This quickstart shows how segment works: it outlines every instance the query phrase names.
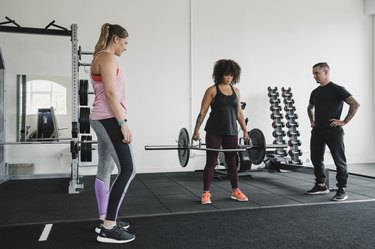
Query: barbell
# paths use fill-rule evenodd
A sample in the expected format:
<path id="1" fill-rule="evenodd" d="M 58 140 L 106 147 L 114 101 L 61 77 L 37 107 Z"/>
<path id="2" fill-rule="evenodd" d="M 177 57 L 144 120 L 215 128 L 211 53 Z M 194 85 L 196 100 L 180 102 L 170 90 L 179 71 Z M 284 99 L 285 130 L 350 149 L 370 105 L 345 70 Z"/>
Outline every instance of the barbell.
<path id="1" fill-rule="evenodd" d="M 238 148 L 232 149 L 221 149 L 202 147 L 203 144 L 199 143 L 199 145 L 193 145 L 193 140 L 190 141 L 189 134 L 186 128 L 182 128 L 179 133 L 177 143 L 177 145 L 146 145 L 144 150 L 177 150 L 178 154 L 179 162 L 182 167 L 186 167 L 188 163 L 190 155 L 190 150 L 216 151 L 217 152 L 247 152 L 250 160 L 252 164 L 257 165 L 263 162 L 266 152 L 266 148 L 287 148 L 287 144 L 274 144 L 266 145 L 265 138 L 263 133 L 260 129 L 254 128 L 248 132 L 250 139 L 250 143 L 243 145 L 238 145 Z"/>

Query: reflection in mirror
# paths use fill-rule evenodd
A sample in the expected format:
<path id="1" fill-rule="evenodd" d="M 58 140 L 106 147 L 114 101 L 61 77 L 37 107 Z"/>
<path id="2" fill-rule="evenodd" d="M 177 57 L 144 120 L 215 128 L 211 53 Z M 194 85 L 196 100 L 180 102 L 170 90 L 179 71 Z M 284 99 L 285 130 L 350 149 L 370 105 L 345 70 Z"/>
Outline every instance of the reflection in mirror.
<path id="1" fill-rule="evenodd" d="M 17 113 L 17 141 L 25 142 L 40 141 L 56 141 L 71 137 L 69 133 L 71 120 L 71 113 L 67 110 L 71 110 L 70 97 L 70 77 L 17 75 Z"/>

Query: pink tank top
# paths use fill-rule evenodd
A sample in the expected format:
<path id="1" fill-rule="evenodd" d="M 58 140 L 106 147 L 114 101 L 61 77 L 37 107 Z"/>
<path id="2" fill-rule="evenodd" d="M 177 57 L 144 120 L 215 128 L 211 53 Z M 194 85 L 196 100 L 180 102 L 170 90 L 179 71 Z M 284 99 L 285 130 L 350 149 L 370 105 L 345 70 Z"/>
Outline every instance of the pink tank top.
<path id="1" fill-rule="evenodd" d="M 94 90 L 95 96 L 94 102 L 93 102 L 90 115 L 90 119 L 94 120 L 98 120 L 110 118 L 115 117 L 113 112 L 108 103 L 107 99 L 105 95 L 104 88 L 101 76 L 97 75 L 90 74 L 91 76 L 91 82 Z M 116 82 L 117 91 L 116 92 L 120 101 L 120 103 L 123 108 L 125 116 L 127 116 L 126 102 L 125 97 L 125 79 L 123 71 L 121 69 L 117 69 Z"/>

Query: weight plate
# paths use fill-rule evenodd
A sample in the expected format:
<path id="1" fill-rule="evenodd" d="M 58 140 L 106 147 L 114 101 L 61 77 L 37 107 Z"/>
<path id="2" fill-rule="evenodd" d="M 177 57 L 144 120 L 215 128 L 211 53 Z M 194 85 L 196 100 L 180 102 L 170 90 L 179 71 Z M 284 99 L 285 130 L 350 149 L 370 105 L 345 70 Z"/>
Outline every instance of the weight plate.
<path id="1" fill-rule="evenodd" d="M 86 143 L 86 162 L 91 162 L 92 160 L 92 143 Z M 92 136 L 87 136 L 87 141 L 92 141 Z"/>
<path id="2" fill-rule="evenodd" d="M 79 83 L 79 104 L 82 106 L 87 106 L 88 104 L 88 80 L 83 80 L 81 79 Z"/>
<path id="3" fill-rule="evenodd" d="M 189 143 L 190 141 L 188 132 L 186 128 L 182 128 L 179 133 L 178 142 L 178 156 L 180 164 L 182 167 L 186 167 L 187 163 L 188 164 L 190 153 Z"/>
<path id="4" fill-rule="evenodd" d="M 92 160 L 92 143 L 83 143 L 86 141 L 92 141 L 92 136 L 81 135 L 81 142 L 82 142 L 80 147 L 81 153 L 81 162 L 91 162 Z"/>
<path id="5" fill-rule="evenodd" d="M 87 159 L 87 150 L 86 145 L 85 143 L 81 143 L 80 146 L 81 153 L 80 156 L 81 162 L 87 162 L 86 157 Z M 81 137 L 81 141 L 83 142 L 87 140 L 87 136 L 86 135 L 82 135 Z"/>
<path id="6" fill-rule="evenodd" d="M 85 107 L 81 107 L 80 110 L 79 123 L 79 127 L 80 133 L 86 134 L 90 133 L 90 119 L 89 121 L 90 108 Z"/>
<path id="7" fill-rule="evenodd" d="M 253 145 L 253 147 L 248 149 L 249 156 L 251 161 L 253 165 L 258 165 L 263 162 L 266 152 L 266 146 L 265 139 L 264 135 L 262 131 L 256 128 L 251 130 L 248 133 Z"/>

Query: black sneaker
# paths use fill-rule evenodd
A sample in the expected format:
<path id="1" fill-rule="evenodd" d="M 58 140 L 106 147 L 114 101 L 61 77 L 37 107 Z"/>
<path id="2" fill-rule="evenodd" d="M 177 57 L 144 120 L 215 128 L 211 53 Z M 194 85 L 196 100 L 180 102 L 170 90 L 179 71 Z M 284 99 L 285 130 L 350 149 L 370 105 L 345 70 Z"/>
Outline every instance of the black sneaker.
<path id="1" fill-rule="evenodd" d="M 311 190 L 307 191 L 307 193 L 312 195 L 325 194 L 329 193 L 329 190 L 326 185 L 322 186 L 318 184 L 315 184 L 315 185 Z"/>
<path id="2" fill-rule="evenodd" d="M 124 228 L 117 225 L 116 225 L 111 229 L 106 229 L 106 228 L 102 226 L 99 234 L 97 237 L 97 241 L 104 243 L 126 243 L 135 240 L 135 235 L 127 232 Z"/>
<path id="3" fill-rule="evenodd" d="M 126 230 L 130 227 L 130 223 L 116 219 L 116 224 L 120 226 L 121 227 L 122 227 Z M 101 219 L 95 229 L 95 231 L 98 235 L 100 233 L 102 225 L 103 225 L 104 221 L 102 220 Z"/>
<path id="4" fill-rule="evenodd" d="M 348 199 L 348 195 L 346 193 L 344 188 L 338 188 L 338 189 L 335 195 L 332 199 L 334 201 L 343 201 L 347 199 Z"/>

